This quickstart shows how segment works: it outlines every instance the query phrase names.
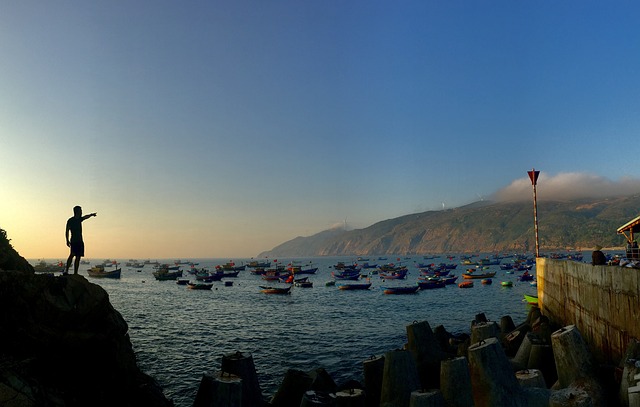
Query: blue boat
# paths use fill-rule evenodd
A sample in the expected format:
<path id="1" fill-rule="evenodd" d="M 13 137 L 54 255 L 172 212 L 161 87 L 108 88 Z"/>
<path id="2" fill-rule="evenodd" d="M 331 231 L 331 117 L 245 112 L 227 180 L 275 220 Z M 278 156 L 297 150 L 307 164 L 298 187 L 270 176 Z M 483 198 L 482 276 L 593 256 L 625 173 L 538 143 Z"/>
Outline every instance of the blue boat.
<path id="1" fill-rule="evenodd" d="M 418 285 L 421 290 L 440 288 L 444 288 L 446 285 L 445 281 L 441 280 L 420 280 L 422 281 L 418 281 Z"/>
<path id="2" fill-rule="evenodd" d="M 360 274 L 359 270 L 346 270 L 342 271 L 334 271 L 331 273 L 335 280 L 357 280 L 360 278 Z"/>

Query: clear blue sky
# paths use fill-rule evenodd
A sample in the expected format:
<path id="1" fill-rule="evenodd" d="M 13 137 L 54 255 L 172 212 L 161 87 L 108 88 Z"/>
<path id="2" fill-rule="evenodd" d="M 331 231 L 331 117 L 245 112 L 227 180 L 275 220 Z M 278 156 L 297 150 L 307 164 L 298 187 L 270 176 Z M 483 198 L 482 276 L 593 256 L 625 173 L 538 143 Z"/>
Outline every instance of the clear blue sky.
<path id="1" fill-rule="evenodd" d="M 611 184 L 637 179 L 637 148 L 640 132 L 640 3 L 575 1 L 420 1 L 395 2 L 367 1 L 117 1 L 7 2 L 0 7 L 0 228 L 6 229 L 15 248 L 26 257 L 67 257 L 63 226 L 77 204 L 99 216 L 84 223 L 88 257 L 249 257 L 299 235 L 311 235 L 345 220 L 352 229 L 409 213 L 464 205 L 526 179 L 526 171 L 536 166 L 550 179 L 569 173 L 594 177 Z"/>

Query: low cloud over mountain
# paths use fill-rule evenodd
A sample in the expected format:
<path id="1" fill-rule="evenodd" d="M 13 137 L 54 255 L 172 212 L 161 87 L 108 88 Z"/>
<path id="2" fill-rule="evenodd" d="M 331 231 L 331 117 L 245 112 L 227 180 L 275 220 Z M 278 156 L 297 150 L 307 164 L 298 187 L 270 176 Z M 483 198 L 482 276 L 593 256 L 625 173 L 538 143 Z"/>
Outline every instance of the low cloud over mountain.
<path id="1" fill-rule="evenodd" d="M 537 200 L 570 200 L 588 198 L 595 198 L 632 195 L 640 192 L 640 179 L 632 178 L 623 178 L 616 181 L 600 176 L 591 174 L 574 172 L 550 175 L 541 171 L 537 184 Z M 502 202 L 532 200 L 532 186 L 529 178 L 525 177 L 513 181 L 510 185 L 496 192 L 490 199 Z"/>

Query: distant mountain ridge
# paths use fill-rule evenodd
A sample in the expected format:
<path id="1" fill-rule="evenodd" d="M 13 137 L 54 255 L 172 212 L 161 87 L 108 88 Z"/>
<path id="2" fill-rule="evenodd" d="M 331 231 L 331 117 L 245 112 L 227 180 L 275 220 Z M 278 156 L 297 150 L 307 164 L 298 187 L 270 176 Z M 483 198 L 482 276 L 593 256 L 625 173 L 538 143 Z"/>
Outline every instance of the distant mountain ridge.
<path id="1" fill-rule="evenodd" d="M 361 256 L 395 254 L 412 254 L 478 252 L 533 251 L 535 244 L 533 205 L 532 201 L 510 202 L 481 201 L 460 207 L 446 210 L 417 213 L 378 222 L 366 228 L 348 231 L 341 229 L 327 230 L 308 237 L 297 237 L 260 254 L 259 257 L 298 257 L 354 255 Z M 590 248 L 597 244 L 607 247 L 622 246 L 626 243 L 624 236 L 617 234 L 617 228 L 640 214 L 640 195 L 565 201 L 538 201 L 538 216 L 540 252 L 564 249 Z"/>

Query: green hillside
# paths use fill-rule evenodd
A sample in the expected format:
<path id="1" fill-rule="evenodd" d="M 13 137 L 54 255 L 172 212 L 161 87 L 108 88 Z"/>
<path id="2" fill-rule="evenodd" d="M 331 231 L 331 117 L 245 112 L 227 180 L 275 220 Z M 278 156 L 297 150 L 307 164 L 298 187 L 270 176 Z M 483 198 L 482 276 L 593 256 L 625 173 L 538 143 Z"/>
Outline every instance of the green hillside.
<path id="1" fill-rule="evenodd" d="M 259 255 L 273 257 L 295 257 L 356 255 L 360 256 L 394 254 L 417 254 L 463 252 L 533 251 L 535 242 L 532 201 L 512 202 L 483 202 L 441 211 L 431 211 L 404 216 L 379 222 L 366 228 L 348 231 L 340 230 L 325 231 L 309 237 L 297 237 Z M 568 201 L 538 201 L 538 216 L 540 247 L 541 251 L 588 248 L 598 244 L 606 247 L 621 246 L 625 244 L 624 236 L 616 234 L 617 228 L 640 214 L 640 195 Z"/>

